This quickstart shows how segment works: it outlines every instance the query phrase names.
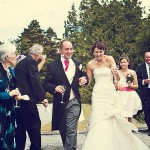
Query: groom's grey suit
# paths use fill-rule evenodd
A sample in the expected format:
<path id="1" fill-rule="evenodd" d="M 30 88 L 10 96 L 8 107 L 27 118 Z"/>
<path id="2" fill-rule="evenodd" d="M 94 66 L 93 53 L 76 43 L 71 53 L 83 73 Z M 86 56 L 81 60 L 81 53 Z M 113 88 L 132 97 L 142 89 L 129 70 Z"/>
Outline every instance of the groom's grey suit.
<path id="1" fill-rule="evenodd" d="M 76 149 L 77 135 L 77 123 L 80 115 L 81 107 L 81 100 L 79 92 L 79 78 L 83 76 L 87 77 L 86 73 L 83 71 L 79 69 L 81 62 L 76 59 L 72 58 L 73 61 L 75 65 L 75 73 L 72 82 L 70 83 L 68 79 L 64 70 L 62 62 L 60 57 L 48 65 L 46 77 L 43 85 L 46 91 L 51 93 L 52 95 L 53 93 L 53 106 L 52 125 L 52 130 L 59 130 L 61 135 L 62 140 L 64 147 L 65 150 L 74 150 Z M 55 87 L 59 85 L 66 85 L 66 90 L 64 96 L 64 104 L 60 104 L 61 98 L 61 94 L 55 91 Z M 74 98 L 70 100 L 70 92 L 72 88 L 75 97 Z"/>

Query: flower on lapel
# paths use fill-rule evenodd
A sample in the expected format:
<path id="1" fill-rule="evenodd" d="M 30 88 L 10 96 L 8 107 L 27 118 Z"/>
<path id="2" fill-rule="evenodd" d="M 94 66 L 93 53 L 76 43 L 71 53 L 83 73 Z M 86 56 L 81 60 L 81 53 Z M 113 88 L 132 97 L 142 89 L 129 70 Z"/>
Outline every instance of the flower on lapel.
<path id="1" fill-rule="evenodd" d="M 80 71 L 83 69 L 82 64 L 80 64 L 78 68 Z"/>

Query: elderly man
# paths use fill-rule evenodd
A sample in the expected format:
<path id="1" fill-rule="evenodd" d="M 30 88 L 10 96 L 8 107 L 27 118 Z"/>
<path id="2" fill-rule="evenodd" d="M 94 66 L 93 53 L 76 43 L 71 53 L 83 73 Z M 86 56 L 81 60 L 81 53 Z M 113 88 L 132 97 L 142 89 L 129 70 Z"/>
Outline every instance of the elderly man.
<path id="1" fill-rule="evenodd" d="M 145 58 L 145 62 L 144 62 L 140 64 L 139 65 L 136 70 L 137 74 L 138 81 L 140 89 L 140 95 L 142 102 L 144 112 L 145 116 L 145 120 L 147 124 L 148 128 L 148 134 L 150 137 L 150 51 L 148 52 L 146 52 L 145 55 L 144 60 Z"/>
<path id="2" fill-rule="evenodd" d="M 19 101 L 20 109 L 17 110 L 16 113 L 17 118 L 16 121 L 17 122 L 16 135 L 17 150 L 23 150 L 25 149 L 26 137 L 26 132 L 27 130 L 31 143 L 30 150 L 41 150 L 41 132 L 40 134 L 41 126 L 41 122 L 36 104 L 40 101 L 42 101 L 45 108 L 48 104 L 45 93 L 41 84 L 40 81 L 38 70 L 38 65 L 37 61 L 42 57 L 43 47 L 38 44 L 34 44 L 29 50 L 29 55 L 27 56 L 19 62 L 18 63 L 15 68 L 15 72 L 18 83 L 19 89 L 22 95 L 28 95 L 30 99 L 29 101 Z"/>

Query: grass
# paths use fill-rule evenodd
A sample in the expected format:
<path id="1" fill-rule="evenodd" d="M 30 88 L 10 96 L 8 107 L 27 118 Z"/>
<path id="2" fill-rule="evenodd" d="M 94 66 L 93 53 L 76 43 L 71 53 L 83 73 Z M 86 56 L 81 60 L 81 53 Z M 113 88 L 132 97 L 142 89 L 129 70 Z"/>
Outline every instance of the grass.
<path id="1" fill-rule="evenodd" d="M 91 106 L 88 104 L 84 104 L 82 105 L 83 113 L 85 120 L 79 122 L 78 125 L 78 131 L 81 132 L 85 132 L 87 129 L 87 124 L 90 114 Z M 41 131 L 43 132 L 47 132 L 51 131 L 51 122 L 50 122 L 46 124 L 42 127 Z"/>
<path id="2" fill-rule="evenodd" d="M 43 132 L 47 132 L 51 131 L 51 122 L 50 122 L 46 124 L 41 128 L 42 133 Z"/>
<path id="3" fill-rule="evenodd" d="M 80 132 L 81 133 L 86 131 L 88 126 L 88 120 L 90 115 L 91 109 L 91 105 L 87 104 L 84 104 L 82 105 L 83 113 L 85 120 L 79 122 L 78 125 L 78 132 Z M 146 128 L 146 125 L 145 124 L 138 121 L 134 119 L 132 119 L 132 123 L 140 129 Z M 49 123 L 43 126 L 41 130 L 43 132 L 50 132 L 51 130 L 51 122 L 49 122 Z"/>

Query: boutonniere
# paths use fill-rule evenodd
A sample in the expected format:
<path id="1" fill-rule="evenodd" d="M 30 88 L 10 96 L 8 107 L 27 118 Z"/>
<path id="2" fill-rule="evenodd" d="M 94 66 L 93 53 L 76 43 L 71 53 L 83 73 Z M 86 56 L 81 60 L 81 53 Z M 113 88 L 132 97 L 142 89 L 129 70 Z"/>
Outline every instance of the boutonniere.
<path id="1" fill-rule="evenodd" d="M 83 70 L 82 64 L 80 64 L 78 68 L 80 71 Z"/>

